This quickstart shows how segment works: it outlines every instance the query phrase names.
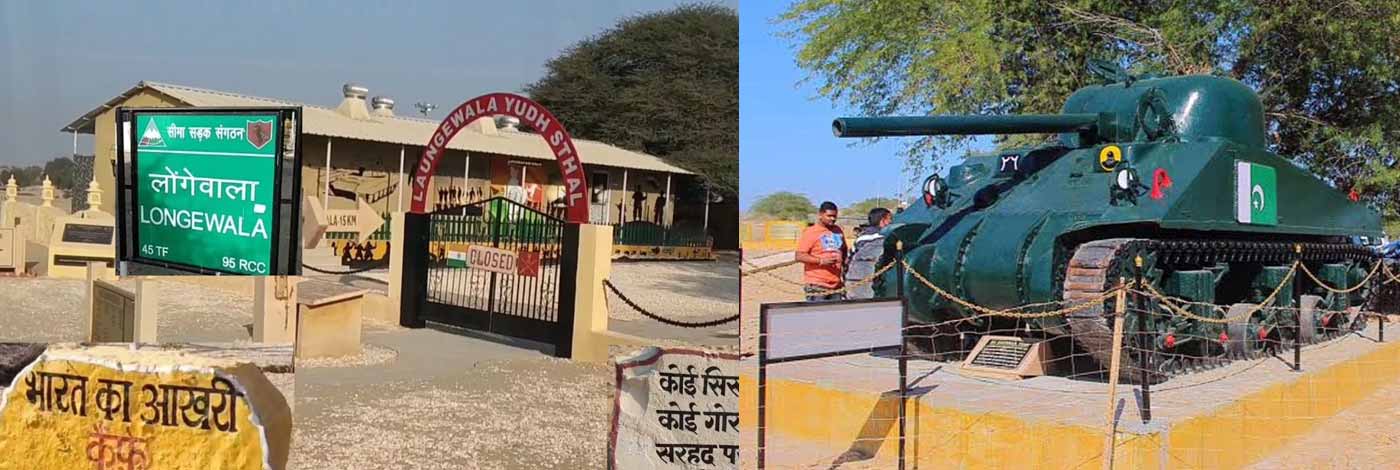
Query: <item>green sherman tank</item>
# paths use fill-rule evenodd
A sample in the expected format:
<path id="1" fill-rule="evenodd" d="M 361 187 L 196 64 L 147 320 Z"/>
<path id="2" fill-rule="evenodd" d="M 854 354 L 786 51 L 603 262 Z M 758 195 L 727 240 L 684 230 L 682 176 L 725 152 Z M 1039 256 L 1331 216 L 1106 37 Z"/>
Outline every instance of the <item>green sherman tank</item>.
<path id="1" fill-rule="evenodd" d="M 902 240 L 907 261 L 922 277 L 952 294 L 981 306 L 1002 309 L 1043 302 L 1092 298 L 1134 277 L 1134 259 L 1143 257 L 1143 279 L 1168 296 L 1223 306 L 1261 304 L 1282 283 L 1277 299 L 1244 321 L 1226 324 L 1197 321 L 1181 315 L 1148 315 L 1146 334 L 1127 337 L 1128 345 L 1154 347 L 1161 359 L 1152 367 L 1162 374 L 1258 354 L 1300 335 L 1304 341 L 1315 341 L 1351 328 L 1373 285 L 1340 295 L 1319 287 L 1300 271 L 1284 282 L 1296 258 L 1331 287 L 1353 286 L 1365 279 L 1378 254 L 1354 239 L 1381 236 L 1380 215 L 1267 149 L 1263 108 L 1255 92 L 1233 79 L 1199 75 L 1134 80 L 1119 72 L 1114 83 L 1084 87 L 1073 93 L 1056 115 L 839 118 L 832 125 L 837 137 L 1059 133 L 1057 143 L 969 157 L 949 170 L 946 178 L 934 175 L 925 180 L 923 195 L 885 228 L 887 254 Z M 904 273 L 912 320 L 929 336 L 919 347 L 938 353 L 965 351 L 978 332 L 1015 329 L 1025 335 L 1073 340 L 1053 342 L 1107 365 L 1111 349 L 1110 300 L 1073 314 L 1018 322 L 1008 318 L 982 317 L 939 296 L 908 272 Z M 890 269 L 877 285 L 878 294 L 892 295 L 898 270 Z M 1225 318 L 1227 311 L 1198 304 L 1189 309 L 1202 317 Z M 1298 308 L 1305 308 L 1300 329 L 1294 319 Z M 1130 311 L 1126 325 L 1133 331 L 1138 321 Z"/>

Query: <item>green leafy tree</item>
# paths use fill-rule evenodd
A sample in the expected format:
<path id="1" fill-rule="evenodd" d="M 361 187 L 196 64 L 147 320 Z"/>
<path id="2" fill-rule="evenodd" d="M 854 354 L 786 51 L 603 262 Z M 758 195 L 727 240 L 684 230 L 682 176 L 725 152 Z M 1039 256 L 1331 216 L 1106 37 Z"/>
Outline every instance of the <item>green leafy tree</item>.
<path id="1" fill-rule="evenodd" d="M 738 16 L 733 9 L 709 5 L 688 5 L 666 11 L 627 18 L 611 29 L 576 44 L 546 64 L 546 76 L 524 88 L 530 97 L 551 110 L 574 135 L 652 154 L 701 175 L 715 189 L 731 199 L 738 191 Z"/>
<path id="2" fill-rule="evenodd" d="M 872 197 L 853 203 L 848 207 L 841 210 L 842 215 L 848 217 L 857 217 L 863 219 L 867 216 L 870 210 L 880 206 L 893 212 L 898 207 L 900 203 L 897 199 L 884 197 Z"/>
<path id="3" fill-rule="evenodd" d="M 1085 69 L 1090 59 L 1108 60 L 1129 67 L 1131 73 L 1211 73 L 1235 78 L 1256 90 L 1263 101 L 1273 151 L 1300 164 L 1343 190 L 1356 189 L 1394 222 L 1400 209 L 1396 147 L 1400 139 L 1400 34 L 1400 5 L 1395 2 L 1226 0 L 1186 0 L 1167 2 L 996 0 L 799 0 L 775 20 L 785 27 L 784 36 L 796 43 L 796 61 L 821 94 L 863 115 L 1056 113 L 1071 91 L 1094 82 Z M 907 175 L 913 180 L 937 169 L 966 148 L 969 137 L 904 138 Z M 1000 137 L 998 145 L 1030 144 L 1046 136 Z"/>
<path id="4" fill-rule="evenodd" d="M 766 195 L 758 199 L 750 209 L 749 213 L 751 217 L 759 219 L 784 220 L 792 220 L 801 221 L 809 219 L 816 211 L 816 207 L 807 196 L 793 192 L 781 191 Z"/>
<path id="5" fill-rule="evenodd" d="M 15 178 L 16 184 L 22 187 L 26 187 L 40 184 L 42 181 L 43 168 L 38 166 L 31 165 L 24 167 L 0 167 L 0 185 L 7 184 L 11 174 Z"/>
<path id="6" fill-rule="evenodd" d="M 64 191 L 71 191 L 78 184 L 84 184 L 87 182 L 78 182 L 78 168 L 76 163 L 69 157 L 58 157 L 47 162 L 44 166 L 43 173 L 48 176 L 52 184 L 57 188 Z"/>

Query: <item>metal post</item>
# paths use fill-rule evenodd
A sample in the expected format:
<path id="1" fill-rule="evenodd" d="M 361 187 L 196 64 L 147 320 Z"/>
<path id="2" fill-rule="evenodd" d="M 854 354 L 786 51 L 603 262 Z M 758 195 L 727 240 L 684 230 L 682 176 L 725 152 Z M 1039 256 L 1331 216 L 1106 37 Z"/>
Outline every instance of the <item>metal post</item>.
<path id="1" fill-rule="evenodd" d="M 463 191 L 465 191 L 469 188 L 470 184 L 470 167 L 471 153 L 468 151 L 465 158 L 464 165 L 464 182 Z M 524 183 L 524 177 L 522 173 L 522 186 Z M 469 202 L 476 202 L 474 201 L 466 201 Z"/>
<path id="2" fill-rule="evenodd" d="M 488 211 L 487 221 L 492 239 L 492 248 L 500 248 L 500 232 L 501 226 L 504 221 L 500 219 L 504 211 L 498 210 Z M 498 272 L 490 272 L 487 309 L 488 315 L 488 322 L 495 316 L 495 306 Z M 510 207 L 509 206 L 502 204 L 506 207 Z"/>
<path id="3" fill-rule="evenodd" d="M 1295 310 L 1295 326 L 1294 349 L 1294 371 L 1301 371 L 1301 330 L 1303 325 L 1301 321 L 1302 309 L 1299 308 Z M 1295 244 L 1295 263 L 1301 263 L 1301 244 Z"/>
<path id="4" fill-rule="evenodd" d="M 901 340 L 899 348 L 898 367 L 899 376 L 898 415 L 898 470 L 904 470 L 906 466 L 906 410 L 908 349 L 908 309 L 904 287 L 904 269 L 902 247 L 902 240 L 897 240 L 895 261 L 897 274 L 896 287 L 901 305 Z"/>
<path id="5" fill-rule="evenodd" d="M 758 347 L 758 383 L 757 428 L 758 438 L 757 461 L 757 469 L 765 470 L 766 436 L 766 381 L 768 318 L 766 309 L 760 308 Z"/>
<path id="6" fill-rule="evenodd" d="M 72 155 L 76 157 L 77 153 L 78 141 L 78 134 L 76 128 L 72 133 L 73 141 L 73 145 L 72 143 L 73 148 Z M 94 173 L 95 176 L 95 170 Z"/>
<path id="7" fill-rule="evenodd" d="M 1377 314 L 1376 316 L 1378 320 L 1379 326 L 1379 331 L 1378 342 L 1384 342 L 1384 334 L 1385 330 L 1384 327 L 1386 320 L 1385 314 Z"/>
<path id="8" fill-rule="evenodd" d="M 1155 342 L 1148 331 L 1147 321 L 1148 311 L 1142 294 L 1134 294 L 1135 303 L 1138 310 L 1137 315 L 1138 340 L 1140 351 L 1140 384 L 1142 396 L 1142 406 L 1140 410 L 1141 419 L 1145 424 L 1151 420 L 1150 383 L 1149 371 L 1152 365 L 1152 356 L 1155 352 Z M 1141 289 L 1143 279 L 1142 277 L 1143 259 L 1139 254 L 1135 259 L 1135 266 L 1134 273 L 1136 286 Z"/>
<path id="9" fill-rule="evenodd" d="M 330 190 L 331 172 L 331 161 L 332 139 L 327 135 L 325 165 L 324 169 L 325 173 L 325 182 L 323 190 L 323 208 L 329 209 L 328 200 Z"/>

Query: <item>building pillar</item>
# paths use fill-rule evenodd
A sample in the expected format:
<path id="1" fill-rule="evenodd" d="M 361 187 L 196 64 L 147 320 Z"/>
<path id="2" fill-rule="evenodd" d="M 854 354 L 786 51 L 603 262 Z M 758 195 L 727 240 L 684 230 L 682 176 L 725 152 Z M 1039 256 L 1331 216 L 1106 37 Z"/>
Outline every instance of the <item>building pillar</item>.
<path id="1" fill-rule="evenodd" d="M 625 167 L 623 176 L 621 196 L 622 202 L 621 211 L 619 219 L 619 224 L 624 224 L 627 220 L 627 202 L 629 198 L 627 182 L 628 180 L 628 171 Z"/>
<path id="2" fill-rule="evenodd" d="M 401 144 L 400 148 L 399 163 L 399 185 L 396 189 L 398 197 L 397 212 L 403 212 L 403 197 L 406 181 L 406 176 L 404 172 L 404 167 L 405 149 Z"/>
<path id="3" fill-rule="evenodd" d="M 664 198 L 666 205 L 662 215 L 662 221 L 664 226 L 671 226 L 671 215 L 674 211 L 674 202 L 671 198 L 671 183 L 672 175 L 668 172 L 666 182 L 666 186 Z"/>

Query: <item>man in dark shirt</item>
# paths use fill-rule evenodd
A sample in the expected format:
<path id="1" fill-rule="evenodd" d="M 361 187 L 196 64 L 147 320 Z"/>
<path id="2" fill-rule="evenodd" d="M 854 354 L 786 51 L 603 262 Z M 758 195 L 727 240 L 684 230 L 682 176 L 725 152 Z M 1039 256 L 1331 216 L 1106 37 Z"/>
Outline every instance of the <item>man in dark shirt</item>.
<path id="1" fill-rule="evenodd" d="M 856 299 L 872 298 L 874 294 L 873 283 L 866 283 L 858 285 L 852 285 L 856 282 L 867 278 L 875 273 L 877 264 L 883 253 L 885 239 L 881 234 L 881 230 L 892 222 L 892 213 L 886 208 L 874 208 L 868 214 L 868 224 L 863 226 L 854 243 L 852 257 L 845 275 L 845 283 L 850 286 L 848 297 Z"/>

